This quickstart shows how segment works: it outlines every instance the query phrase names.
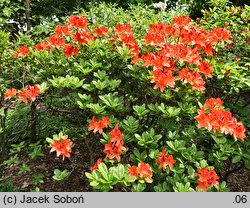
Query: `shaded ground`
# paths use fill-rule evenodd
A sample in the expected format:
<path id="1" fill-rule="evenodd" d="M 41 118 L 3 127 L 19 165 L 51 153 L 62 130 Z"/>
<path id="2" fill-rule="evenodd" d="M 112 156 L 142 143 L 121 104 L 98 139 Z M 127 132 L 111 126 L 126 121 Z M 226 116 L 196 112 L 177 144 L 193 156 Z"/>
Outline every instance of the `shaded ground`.
<path id="1" fill-rule="evenodd" d="M 231 192 L 250 192 L 250 170 L 247 170 L 243 168 L 234 173 L 230 174 L 227 180 L 227 185 Z"/>
<path id="2" fill-rule="evenodd" d="M 42 157 L 38 157 L 32 161 L 29 156 L 25 155 L 21 156 L 20 159 L 23 163 L 25 163 L 30 166 L 31 171 L 27 173 L 23 174 L 18 174 L 19 169 L 19 165 L 14 164 L 7 167 L 2 170 L 2 180 L 6 180 L 10 179 L 13 183 L 13 186 L 19 191 L 34 191 L 37 186 L 40 191 L 51 192 L 49 191 L 63 192 L 61 191 L 73 192 L 92 191 L 92 189 L 89 185 L 88 179 L 85 177 L 84 172 L 89 172 L 90 162 L 90 156 L 85 144 L 81 141 L 78 141 L 75 145 L 70 159 L 66 158 L 64 161 L 60 158 L 56 157 L 56 152 L 50 153 L 48 148 L 43 148 L 44 156 Z M 71 173 L 67 180 L 60 182 L 53 180 L 52 176 L 54 175 L 53 171 L 55 168 L 62 170 L 68 169 Z M 32 181 L 34 174 L 43 174 L 43 183 L 35 185 Z M 98 155 L 94 154 L 94 159 L 98 159 Z M 96 149 L 100 149 L 100 147 L 96 147 Z M 96 145 L 100 145 L 98 142 Z"/>
<path id="3" fill-rule="evenodd" d="M 83 141 L 79 140 L 75 145 L 74 150 L 70 159 L 66 158 L 63 162 L 61 158 L 56 157 L 55 153 L 49 153 L 49 148 L 43 148 L 44 156 L 31 160 L 29 156 L 25 155 L 20 156 L 21 161 L 26 164 L 30 166 L 31 171 L 25 174 L 18 174 L 19 169 L 19 165 L 11 165 L 3 169 L 1 174 L 2 176 L 2 181 L 8 181 L 8 179 L 13 182 L 13 186 L 4 191 L 34 191 L 38 186 L 39 191 L 52 192 L 56 192 L 86 192 L 93 191 L 89 183 L 87 178 L 85 177 L 84 172 L 89 172 L 89 168 L 91 165 L 90 159 L 91 161 L 90 155 L 88 149 L 86 145 Z M 250 192 L 250 170 L 246 170 L 245 168 L 241 168 L 235 172 L 231 173 L 227 178 L 227 185 L 231 192 Z M 53 180 L 53 170 L 56 168 L 62 170 L 66 169 L 72 173 L 67 180 L 60 182 Z M 103 147 L 98 141 L 94 147 L 97 150 L 93 153 L 94 157 L 92 159 L 96 160 L 100 157 L 103 157 L 103 155 L 98 155 L 100 151 Z M 43 183 L 35 184 L 32 181 L 34 174 L 43 174 Z M 113 191 L 124 191 L 121 186 L 120 188 L 116 187 Z"/>

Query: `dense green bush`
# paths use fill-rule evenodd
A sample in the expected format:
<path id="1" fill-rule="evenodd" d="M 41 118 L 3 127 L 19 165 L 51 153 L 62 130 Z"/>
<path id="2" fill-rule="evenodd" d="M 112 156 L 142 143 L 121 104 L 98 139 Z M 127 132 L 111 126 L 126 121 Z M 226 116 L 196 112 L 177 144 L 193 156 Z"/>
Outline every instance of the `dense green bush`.
<path id="1" fill-rule="evenodd" d="M 215 57 L 210 61 L 212 62 L 215 76 L 207 84 L 207 91 L 209 96 L 214 96 L 221 97 L 234 114 L 241 118 L 247 128 L 250 128 L 249 118 L 250 112 L 250 102 L 249 98 L 250 88 L 250 79 L 249 81 L 250 73 L 250 49 L 249 45 L 250 37 L 249 24 L 250 18 L 249 14 L 250 10 L 249 6 L 245 5 L 242 9 L 242 7 L 227 6 L 222 8 L 218 7 L 210 8 L 210 10 L 203 11 L 204 17 L 199 23 L 207 28 L 220 27 L 224 27 L 230 30 L 232 43 L 227 46 L 219 47 Z M 239 151 L 235 152 L 235 158 L 237 162 L 241 160 L 244 162 L 245 166 L 249 168 L 249 140 L 247 140 L 244 146 L 239 147 Z"/>

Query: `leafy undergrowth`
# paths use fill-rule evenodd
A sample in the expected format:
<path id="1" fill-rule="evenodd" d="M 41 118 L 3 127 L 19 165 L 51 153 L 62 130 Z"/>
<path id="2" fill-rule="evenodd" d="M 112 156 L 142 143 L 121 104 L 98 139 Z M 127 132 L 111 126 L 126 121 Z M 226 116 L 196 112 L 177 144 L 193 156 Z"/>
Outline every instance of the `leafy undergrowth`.
<path id="1" fill-rule="evenodd" d="M 83 142 L 80 139 L 75 145 L 74 157 L 70 159 L 66 159 L 63 162 L 60 158 L 55 158 L 55 155 L 49 152 L 49 148 L 44 147 L 42 150 L 44 156 L 31 159 L 27 154 L 23 153 L 19 156 L 19 160 L 29 166 L 30 170 L 26 173 L 19 173 L 21 164 L 12 164 L 3 168 L 2 173 L 2 177 L 1 181 L 0 190 L 5 191 L 12 191 L 11 189 L 18 191 L 44 191 L 48 192 L 53 191 L 92 191 L 92 189 L 88 182 L 87 178 L 84 176 L 84 172 L 89 170 L 89 164 L 90 162 L 88 150 L 84 148 Z M 67 180 L 61 181 L 57 181 L 53 179 L 54 171 L 56 168 L 60 170 L 68 170 L 70 174 Z M 9 188 L 11 190 L 4 190 L 8 184 L 8 181 L 13 183 L 13 186 Z"/>
<path id="2" fill-rule="evenodd" d="M 51 150 L 47 147 L 43 147 L 42 150 L 44 156 L 32 159 L 24 152 L 20 154 L 19 159 L 30 167 L 30 171 L 27 173 L 19 173 L 21 164 L 12 164 L 2 168 L 2 175 L 0 181 L 0 191 L 27 191 L 64 192 L 89 192 L 93 190 L 83 172 L 89 172 L 90 162 L 90 158 L 88 150 L 82 139 L 77 141 L 74 147 L 75 151 L 72 154 L 73 158 L 66 158 L 63 162 L 60 158 L 55 158 L 55 154 L 48 152 Z M 225 168 L 221 175 L 226 178 L 227 185 L 230 192 L 250 192 L 250 184 L 245 182 L 250 180 L 250 171 L 239 164 L 235 164 L 229 168 L 231 169 Z M 57 181 L 53 179 L 54 171 L 55 168 L 62 170 L 68 170 L 70 174 L 67 180 Z M 92 143 L 95 145 L 94 159 L 101 157 L 102 147 L 99 143 Z M 128 191 L 124 187 L 118 186 L 111 191 L 121 192 Z M 228 174 L 229 170 L 232 172 Z"/>

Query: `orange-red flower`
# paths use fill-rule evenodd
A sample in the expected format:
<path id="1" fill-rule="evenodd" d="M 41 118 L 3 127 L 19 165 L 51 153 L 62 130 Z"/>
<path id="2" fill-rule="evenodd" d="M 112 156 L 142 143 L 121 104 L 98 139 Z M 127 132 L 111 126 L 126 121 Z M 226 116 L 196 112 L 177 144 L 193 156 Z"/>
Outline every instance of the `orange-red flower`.
<path id="1" fill-rule="evenodd" d="M 76 47 L 71 44 L 67 44 L 63 46 L 64 50 L 64 54 L 65 54 L 67 58 L 71 57 L 78 54 L 79 51 L 77 47 Z"/>
<path id="2" fill-rule="evenodd" d="M 22 90 L 22 91 L 18 93 L 18 97 L 19 97 L 18 101 L 21 102 L 23 101 L 27 106 L 28 104 L 28 100 L 32 101 L 33 103 L 36 99 L 36 97 L 41 91 L 40 87 L 37 85 L 32 86 L 28 85 Z"/>
<path id="3" fill-rule="evenodd" d="M 235 124 L 233 128 L 233 135 L 235 142 L 237 139 L 241 139 L 244 143 L 244 141 L 246 137 L 245 132 L 246 130 L 243 124 L 241 123 L 243 122 L 239 122 Z"/>
<path id="4" fill-rule="evenodd" d="M 120 157 L 122 153 L 123 150 L 127 150 L 126 149 L 124 146 L 123 136 L 122 132 L 118 129 L 118 124 L 116 124 L 114 128 L 109 134 L 111 137 L 107 144 L 105 145 L 104 152 L 106 153 L 106 157 L 110 159 L 116 158 L 118 162 L 119 162 L 121 158 Z M 110 124 L 108 119 L 107 118 L 106 126 L 108 126 Z M 105 124 L 105 119 L 103 119 L 104 121 Z"/>
<path id="5" fill-rule="evenodd" d="M 179 39 L 179 43 L 191 45 L 197 45 L 195 44 L 202 46 L 206 43 L 207 38 L 207 31 L 205 29 L 194 26 L 196 27 L 188 28 L 182 28 L 180 31 Z"/>
<path id="6" fill-rule="evenodd" d="M 200 62 L 201 58 L 200 54 L 199 53 L 196 48 L 191 48 L 191 47 L 180 44 L 174 45 L 168 44 L 164 44 L 164 46 L 162 50 L 163 53 L 165 53 L 165 56 L 168 56 L 173 58 L 181 62 L 186 62 L 190 65 L 193 64 L 197 64 Z"/>
<path id="7" fill-rule="evenodd" d="M 156 158 L 156 161 L 159 165 L 159 169 L 163 169 L 163 170 L 167 167 L 165 166 L 169 166 L 169 169 L 172 170 L 173 166 L 176 162 L 176 161 L 173 157 L 172 155 L 166 155 L 166 148 L 163 148 L 162 152 L 159 152 L 159 156 L 157 160 Z"/>
<path id="8" fill-rule="evenodd" d="M 196 190 L 203 190 L 205 193 L 209 187 L 210 188 L 211 185 L 214 185 L 215 188 L 218 188 L 218 184 L 219 184 L 217 180 L 219 179 L 218 175 L 217 174 L 214 170 L 210 169 L 210 170 L 206 168 L 198 168 L 197 170 L 198 180 L 197 178 L 198 187 L 197 185 Z"/>
<path id="9" fill-rule="evenodd" d="M 108 127 L 109 123 L 110 125 L 111 123 L 109 120 L 108 116 L 105 117 L 104 115 L 101 120 L 98 121 L 96 117 L 97 116 L 93 116 L 91 121 L 89 123 L 88 129 L 89 131 L 94 130 L 94 133 L 99 132 L 101 134 L 103 133 L 103 129 Z"/>
<path id="10" fill-rule="evenodd" d="M 87 29 L 88 21 L 86 17 L 82 16 L 70 16 L 68 20 L 68 25 L 77 29 Z"/>
<path id="11" fill-rule="evenodd" d="M 65 44 L 65 39 L 57 36 L 56 35 L 52 35 L 54 36 L 49 37 L 47 41 L 48 45 L 49 46 L 53 46 L 57 48 L 60 48 L 64 46 Z"/>
<path id="12" fill-rule="evenodd" d="M 223 101 L 219 98 L 211 98 L 206 100 L 204 105 L 206 109 L 210 109 L 210 110 L 215 108 L 218 109 L 222 109 Z"/>
<path id="13" fill-rule="evenodd" d="M 123 138 L 124 137 L 122 133 L 118 128 L 118 124 L 116 124 L 113 130 L 109 132 L 109 134 L 111 137 L 111 141 L 114 142 L 119 145 L 120 142 Z"/>
<path id="14" fill-rule="evenodd" d="M 71 145 L 72 147 L 73 142 L 65 136 L 61 135 L 59 139 L 59 141 L 55 140 L 54 139 L 50 145 L 51 149 L 50 152 L 52 152 L 56 151 L 57 155 L 58 158 L 61 154 L 62 156 L 63 161 L 65 157 L 70 157 L 70 153 L 72 152 Z"/>
<path id="15" fill-rule="evenodd" d="M 138 167 L 134 165 L 132 166 L 129 165 L 128 167 L 129 177 L 135 176 L 135 177 L 145 180 L 145 182 L 150 183 L 154 182 L 153 181 L 152 176 L 153 174 L 152 169 L 150 165 L 145 163 L 141 161 L 140 162 L 138 166 Z"/>
<path id="16" fill-rule="evenodd" d="M 175 64 L 175 62 L 169 60 L 169 56 L 166 55 L 164 51 L 156 53 L 151 53 L 143 54 L 141 58 L 144 62 L 144 64 L 143 65 L 147 67 L 152 66 L 153 66 L 153 69 L 162 69 L 166 67 L 167 68 L 170 70 L 175 70 L 174 66 Z"/>
<path id="17" fill-rule="evenodd" d="M 178 16 L 173 19 L 174 26 L 182 28 L 180 27 L 187 27 L 191 22 L 191 18 L 188 16 Z"/>
<path id="18" fill-rule="evenodd" d="M 205 110 L 206 109 L 202 108 L 197 110 L 198 114 L 199 115 L 195 117 L 195 118 L 198 123 L 198 128 L 202 128 L 203 127 L 207 129 L 209 131 L 213 130 L 212 129 L 212 126 L 209 118 L 205 112 Z"/>
<path id="19" fill-rule="evenodd" d="M 7 89 L 4 94 L 5 95 L 4 98 L 5 100 L 10 99 L 16 95 L 17 94 L 17 90 L 14 88 L 10 88 L 12 89 Z"/>
<path id="20" fill-rule="evenodd" d="M 128 24 L 122 24 L 118 23 L 115 27 L 114 29 L 115 35 L 119 34 L 123 34 L 125 33 L 130 34 L 134 33 L 132 31 L 132 27 Z"/>
<path id="21" fill-rule="evenodd" d="M 99 27 L 95 27 L 93 33 L 94 31 L 94 33 L 97 37 L 101 37 L 101 38 L 105 36 L 108 36 L 109 30 L 107 27 L 103 26 Z"/>
<path id="22" fill-rule="evenodd" d="M 113 143 L 110 139 L 106 145 L 105 144 L 104 153 L 105 153 L 107 158 L 112 159 L 116 158 L 119 163 L 121 159 L 122 150 L 123 151 L 127 149 L 123 146 L 124 144 L 124 142 L 123 141 L 119 141 L 119 143 L 114 142 Z"/>
<path id="23" fill-rule="evenodd" d="M 148 183 L 152 183 L 153 182 L 152 175 L 153 175 L 151 166 L 150 165 L 145 163 L 141 161 L 138 166 L 138 169 L 139 177 L 143 179 Z"/>
<path id="24" fill-rule="evenodd" d="M 71 27 L 67 26 L 57 25 L 54 31 L 55 35 L 60 36 L 58 37 L 63 37 L 67 35 L 69 35 L 69 36 L 73 34 L 73 31 Z"/>
<path id="25" fill-rule="evenodd" d="M 211 72 L 212 74 L 212 70 L 213 72 L 211 65 L 206 62 L 200 62 L 197 67 L 198 67 L 198 71 L 201 73 L 202 73 L 207 77 L 212 77 Z"/>
<path id="26" fill-rule="evenodd" d="M 29 47 L 26 45 L 25 45 L 18 47 L 15 51 L 13 57 L 16 58 L 22 58 L 27 56 L 27 55 L 30 51 Z"/>
<path id="27" fill-rule="evenodd" d="M 145 41 L 145 45 L 157 46 L 162 47 L 165 43 L 168 36 L 172 36 L 174 35 L 176 31 L 174 27 L 171 25 L 164 24 L 160 22 L 159 23 L 153 24 L 151 24 L 149 29 L 147 33 L 144 37 Z"/>
<path id="28" fill-rule="evenodd" d="M 124 148 L 123 136 L 122 132 L 118 129 L 118 124 L 116 124 L 113 130 L 109 132 L 109 134 L 111 137 L 111 138 L 105 146 L 104 151 L 106 153 L 106 157 L 110 159 L 116 158 L 118 162 L 120 161 L 120 157 L 122 153 L 123 150 L 126 150 L 125 146 Z M 103 117 L 102 121 L 104 126 L 106 126 L 107 127 L 110 123 L 108 119 L 108 117 Z"/>
<path id="29" fill-rule="evenodd" d="M 165 28 L 166 25 L 160 22 L 160 23 L 155 24 L 151 24 L 148 32 L 144 37 L 145 41 L 145 45 L 160 46 L 161 46 L 165 43 L 165 39 L 167 35 Z"/>
<path id="30" fill-rule="evenodd" d="M 205 86 L 205 81 L 201 78 L 200 74 L 196 71 L 194 73 L 190 70 L 186 69 L 188 68 L 184 68 L 178 72 L 180 80 L 182 80 L 185 82 L 183 83 L 188 83 L 192 85 L 192 90 L 197 90 L 203 92 L 205 89 L 204 84 Z"/>
<path id="31" fill-rule="evenodd" d="M 222 28 L 213 28 L 215 29 L 211 30 L 208 36 L 208 39 L 210 43 L 214 45 L 218 43 L 219 41 L 223 41 L 230 42 L 229 37 L 230 39 L 230 31 L 226 30 L 228 29 Z"/>
<path id="32" fill-rule="evenodd" d="M 106 128 L 112 123 L 109 121 L 109 117 L 107 116 L 102 116 L 102 117 L 101 121 L 105 129 Z"/>
<path id="33" fill-rule="evenodd" d="M 92 172 L 97 169 L 98 169 L 99 165 L 102 163 L 103 159 L 101 158 L 100 157 L 92 167 L 90 167 L 90 171 Z"/>
<path id="34" fill-rule="evenodd" d="M 134 165 L 132 166 L 129 165 L 128 167 L 129 177 L 136 176 L 134 177 L 138 177 L 139 176 L 138 167 Z"/>
<path id="35" fill-rule="evenodd" d="M 87 44 L 92 41 L 92 42 L 96 40 L 95 39 L 93 35 L 88 31 L 84 32 L 77 32 L 77 33 L 72 35 L 73 39 L 73 42 L 80 44 L 84 44 L 83 43 Z"/>
<path id="36" fill-rule="evenodd" d="M 49 51 L 51 48 L 51 44 L 46 41 L 44 41 L 34 46 L 34 49 L 37 50 L 45 50 Z"/>
<path id="37" fill-rule="evenodd" d="M 155 83 L 154 89 L 160 88 L 160 91 L 163 92 L 166 86 L 167 87 L 173 87 L 171 88 L 175 87 L 175 79 L 176 79 L 173 75 L 172 71 L 169 70 L 165 72 L 163 72 L 160 70 L 155 70 L 151 73 L 153 74 L 153 79 L 150 81 L 153 83 Z"/>

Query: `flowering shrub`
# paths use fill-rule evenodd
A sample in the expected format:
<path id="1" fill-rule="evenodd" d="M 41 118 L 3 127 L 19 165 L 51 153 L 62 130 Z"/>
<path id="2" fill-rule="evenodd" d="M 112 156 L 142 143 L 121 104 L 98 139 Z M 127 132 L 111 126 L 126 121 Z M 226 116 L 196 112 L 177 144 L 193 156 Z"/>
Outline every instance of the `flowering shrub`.
<path id="1" fill-rule="evenodd" d="M 56 152 L 64 160 L 72 157 L 74 150 L 73 143 L 77 142 L 81 137 L 86 141 L 86 145 L 95 141 L 100 142 L 102 146 L 101 150 L 92 149 L 88 146 L 90 157 L 89 172 L 84 172 L 94 190 L 108 191 L 119 185 L 131 191 L 227 191 L 225 183 L 220 174 L 222 170 L 221 162 L 230 159 L 236 154 L 238 145 L 243 145 L 248 141 L 245 123 L 233 113 L 226 109 L 226 105 L 222 106 L 223 99 L 212 97 L 207 92 L 207 83 L 217 75 L 214 71 L 215 59 L 220 47 L 232 44 L 230 31 L 222 27 L 207 29 L 198 25 L 187 16 L 179 16 L 166 20 L 159 14 L 153 22 L 144 18 L 145 23 L 138 26 L 136 22 L 116 22 L 117 20 L 98 22 L 92 20 L 98 18 L 98 10 L 91 17 L 92 23 L 88 16 L 80 15 L 70 16 L 64 25 L 57 25 L 51 35 L 45 39 L 29 46 L 23 45 L 13 50 L 14 62 L 25 69 L 23 84 L 29 83 L 35 86 L 27 85 L 20 93 L 9 83 L 9 88 L 4 91 L 6 102 L 16 102 L 10 99 L 16 95 L 27 105 L 31 102 L 31 112 L 38 111 L 43 108 L 50 108 L 55 97 L 62 106 L 67 106 L 70 110 L 78 109 L 73 118 L 79 123 L 76 129 L 70 132 L 70 139 L 62 133 L 47 139 L 52 152 Z M 95 151 L 100 151 L 97 158 L 92 158 Z"/>

